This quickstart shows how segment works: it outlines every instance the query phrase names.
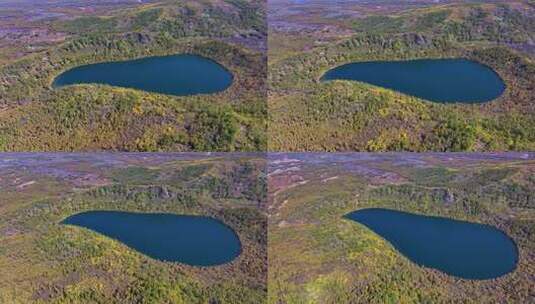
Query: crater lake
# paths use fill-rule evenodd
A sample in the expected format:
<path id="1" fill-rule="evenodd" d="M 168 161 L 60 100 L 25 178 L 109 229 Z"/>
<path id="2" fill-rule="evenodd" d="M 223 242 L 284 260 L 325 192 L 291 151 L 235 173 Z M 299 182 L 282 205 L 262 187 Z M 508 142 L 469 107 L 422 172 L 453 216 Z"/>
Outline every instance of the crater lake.
<path id="1" fill-rule="evenodd" d="M 331 69 L 322 76 L 321 81 L 342 80 L 358 81 L 394 90 L 409 95 L 435 102 L 446 103 L 479 103 L 491 101 L 502 95 L 506 87 L 499 75 L 490 68 L 477 62 L 465 59 L 421 59 L 423 60 L 358 62 L 342 65 Z"/>
<path id="2" fill-rule="evenodd" d="M 415 263 L 422 266 L 433 268 L 457 277 L 480 280 L 496 278 L 515 270 L 518 259 L 518 252 L 515 243 L 503 232 L 491 226 L 439 217 L 419 215 L 392 210 L 376 208 L 360 210 L 347 214 L 345 218 L 355 221 L 367 227 L 388 241 L 401 253 Z"/>
<path id="3" fill-rule="evenodd" d="M 181 54 L 175 55 L 143 58 L 133 60 L 101 63 L 79 66 L 66 71 L 55 78 L 52 85 L 55 88 L 71 85 L 82 84 L 100 84 L 141 90 L 149 92 L 180 96 L 184 96 L 200 94 L 210 94 L 224 91 L 233 83 L 233 76 L 227 69 L 210 59 L 195 55 Z"/>
<path id="4" fill-rule="evenodd" d="M 241 243 L 236 233 L 229 227 L 217 220 L 209 217 L 156 213 L 139 213 L 115 211 L 90 211 L 72 215 L 61 222 L 63 224 L 82 227 L 116 240 L 137 251 L 157 260 L 182 263 L 195 266 L 211 266 L 223 264 L 232 261 L 241 253 Z"/>

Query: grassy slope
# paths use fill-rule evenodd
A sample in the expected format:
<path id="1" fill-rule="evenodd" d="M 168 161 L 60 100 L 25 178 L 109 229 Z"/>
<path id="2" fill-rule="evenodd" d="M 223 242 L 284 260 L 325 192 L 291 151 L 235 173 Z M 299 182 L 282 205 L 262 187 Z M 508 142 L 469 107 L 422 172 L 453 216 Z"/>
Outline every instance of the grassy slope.
<path id="1" fill-rule="evenodd" d="M 534 130 L 532 123 L 535 111 L 533 107 L 533 84 L 535 80 L 535 66 L 531 57 L 509 47 L 533 39 L 533 18 L 507 6 L 495 5 L 459 5 L 421 9 L 394 16 L 372 16 L 362 19 L 347 21 L 356 33 L 354 38 L 296 54 L 294 49 L 278 50 L 276 60 L 270 61 L 269 80 L 272 89 L 269 101 L 269 138 L 268 149 L 272 151 L 384 151 L 388 150 L 441 151 L 532 150 L 535 146 Z M 438 104 L 361 83 L 338 81 L 324 84 L 317 81 L 326 70 L 346 62 L 376 60 L 395 60 L 444 57 L 468 57 L 493 67 L 507 83 L 507 92 L 492 102 L 478 105 Z M 280 42 L 277 47 L 285 47 Z"/>
<path id="2" fill-rule="evenodd" d="M 0 68 L 0 151 L 114 150 L 129 151 L 218 151 L 250 151 L 265 150 L 266 144 L 265 55 L 238 45 L 226 44 L 225 39 L 241 33 L 245 35 L 250 32 L 265 33 L 264 12 L 260 1 L 227 1 L 179 2 L 165 1 L 119 12 L 112 16 L 88 17 L 54 23 L 57 30 L 70 33 L 72 39 L 43 53 L 31 56 Z M 79 86 L 56 90 L 49 89 L 54 76 L 73 66 L 90 63 L 173 53 L 194 53 L 214 59 L 233 71 L 235 83 L 224 92 L 208 96 L 176 97 L 151 94 L 134 90 L 100 86 Z"/>
<path id="3" fill-rule="evenodd" d="M 279 193 L 274 199 L 275 206 L 269 220 L 269 303 L 526 303 L 533 299 L 532 278 L 535 272 L 533 251 L 535 247 L 534 230 L 535 217 L 532 194 L 534 185 L 533 174 L 533 162 L 487 164 L 483 163 L 462 167 L 452 164 L 454 168 L 442 164 L 420 169 L 412 166 L 368 162 L 370 166 L 380 168 L 401 175 L 404 181 L 380 183 L 370 181 L 366 175 L 353 174 L 328 168 L 301 165 L 301 173 L 309 183 Z M 518 245 L 520 256 L 518 267 L 514 272 L 493 280 L 471 281 L 452 277 L 435 270 L 419 267 L 397 252 L 390 244 L 367 228 L 349 220 L 342 219 L 343 215 L 355 210 L 370 207 L 382 207 L 429 215 L 436 215 L 494 225 L 507 232 Z M 325 178 L 338 175 L 338 179 L 321 180 L 318 176 Z"/>
<path id="4" fill-rule="evenodd" d="M 0 240 L 3 245 L 0 250 L 0 266 L 3 274 L 0 280 L 0 303 L 139 303 L 206 303 L 213 300 L 219 303 L 262 303 L 266 298 L 267 250 L 266 218 L 260 207 L 264 205 L 265 195 L 260 187 L 265 181 L 259 180 L 259 172 L 264 170 L 265 162 L 261 159 L 245 157 L 241 159 L 209 159 L 173 162 L 155 166 L 141 165 L 120 169 L 109 168 L 102 172 L 111 184 L 73 192 L 67 182 L 62 185 L 34 175 L 37 183 L 22 190 L 8 191 L 0 209 Z M 243 252 L 236 260 L 221 266 L 202 268 L 153 260 L 117 242 L 93 232 L 57 224 L 64 218 L 79 211 L 98 210 L 127 210 L 137 212 L 162 212 L 211 216 L 221 220 L 237 231 L 243 246 Z"/>

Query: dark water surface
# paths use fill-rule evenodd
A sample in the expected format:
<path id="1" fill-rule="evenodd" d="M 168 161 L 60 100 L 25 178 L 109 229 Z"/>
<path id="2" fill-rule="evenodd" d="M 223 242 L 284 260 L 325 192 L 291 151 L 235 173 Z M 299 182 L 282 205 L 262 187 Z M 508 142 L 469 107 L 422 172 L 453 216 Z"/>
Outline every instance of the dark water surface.
<path id="1" fill-rule="evenodd" d="M 371 208 L 360 210 L 347 214 L 345 217 L 364 225 L 388 241 L 401 253 L 417 264 L 437 269 L 451 275 L 467 279 L 489 279 L 498 277 L 514 270 L 518 259 L 518 252 L 515 243 L 502 231 L 490 226 L 438 217 L 425 216 L 391 210 Z"/>
<path id="2" fill-rule="evenodd" d="M 219 221 L 208 217 L 167 214 L 136 213 L 112 211 L 91 211 L 75 214 L 65 219 L 62 224 L 74 225 L 86 228 L 117 240 L 134 249 L 153 258 L 165 261 L 176 262 L 198 266 L 209 266 L 223 264 L 231 261 L 241 253 L 241 244 L 238 237 L 234 231 Z"/>
<path id="3" fill-rule="evenodd" d="M 322 77 L 322 81 L 335 80 L 354 80 L 398 91 L 402 93 L 437 102 L 448 103 L 452 102 L 471 103 L 477 103 L 490 101 L 502 95 L 505 89 L 505 84 L 498 74 L 488 67 L 477 62 L 464 59 L 423 59 L 425 60 L 360 62 L 343 65 L 330 70 Z"/>
<path id="4" fill-rule="evenodd" d="M 183 54 L 170 56 L 150 57 L 133 60 L 93 64 L 76 67 L 61 74 L 54 80 L 53 87 L 59 87 L 77 84 L 104 84 L 114 86 L 138 89 L 150 92 L 181 96 L 199 94 L 208 94 L 223 91 L 231 85 L 233 80 L 232 74 L 222 66 L 211 60 L 200 56 Z"/>

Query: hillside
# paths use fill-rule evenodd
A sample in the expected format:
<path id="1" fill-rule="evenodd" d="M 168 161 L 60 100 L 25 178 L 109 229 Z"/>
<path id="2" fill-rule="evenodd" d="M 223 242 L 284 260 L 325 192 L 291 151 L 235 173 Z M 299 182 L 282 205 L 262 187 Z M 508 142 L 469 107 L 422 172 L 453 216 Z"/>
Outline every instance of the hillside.
<path id="1" fill-rule="evenodd" d="M 510 153 L 483 154 L 475 153 L 440 154 L 436 153 L 408 154 L 404 153 L 378 154 L 281 153 L 269 155 L 269 222 L 268 258 L 269 276 L 268 303 L 469 303 L 529 303 L 534 296 L 531 285 L 534 272 L 535 219 L 533 190 L 534 186 L 533 174 L 535 169 L 532 154 Z M 474 280 L 459 278 L 430 267 L 424 267 L 411 261 L 384 238 L 365 226 L 343 218 L 347 213 L 368 208 L 383 208 L 429 216 L 436 216 L 490 225 L 504 231 L 517 244 L 519 256 L 517 266 L 512 272 L 492 279 Z M 449 251 L 444 249 L 440 258 L 444 258 Z M 406 242 L 412 244 L 413 240 L 407 237 Z"/>
<path id="2" fill-rule="evenodd" d="M 160 303 L 262 303 L 266 298 L 267 254 L 267 233 L 265 208 L 266 182 L 258 174 L 265 169 L 265 160 L 255 155 L 231 155 L 125 154 L 16 154 L 4 155 L 0 166 L 2 199 L 0 203 L 0 266 L 2 273 L 0 280 L 0 303 Z M 89 230 L 66 226 L 59 222 L 73 214 L 95 210 L 112 210 L 145 213 L 167 213 L 181 215 L 207 216 L 219 220 L 237 233 L 242 245 L 241 254 L 231 262 L 216 266 L 200 267 L 151 258 L 111 238 Z"/>
<path id="3" fill-rule="evenodd" d="M 42 29 L 51 35 L 63 38 L 33 47 L 35 51 L 19 57 L 15 56 L 0 68 L 0 151 L 116 150 L 125 151 L 219 151 L 254 151 L 266 149 L 266 107 L 265 97 L 266 61 L 265 47 L 266 35 L 265 10 L 261 1 L 208 1 L 152 1 L 140 4 L 116 3 L 109 9 L 105 6 L 94 6 L 65 2 L 62 15 L 34 21 L 31 16 L 17 15 L 21 11 L 15 10 L 11 32 L 27 25 L 35 35 Z M 92 63 L 123 60 L 176 53 L 189 53 L 213 59 L 233 73 L 234 81 L 231 87 L 218 94 L 179 97 L 147 93 L 142 91 L 105 86 L 83 85 L 59 89 L 50 88 L 53 79 L 62 72 L 76 66 Z M 7 34 L 9 48 L 20 50 L 19 55 L 27 46 L 17 45 L 23 38 L 17 37 L 11 45 Z M 91 6 L 91 12 L 80 16 L 80 10 Z"/>
<path id="4" fill-rule="evenodd" d="M 270 47 L 269 78 L 270 87 L 269 108 L 270 112 L 269 151 L 475 151 L 530 150 L 534 148 L 535 139 L 532 121 L 535 116 L 533 87 L 535 80 L 533 57 L 533 46 L 535 27 L 535 9 L 530 1 L 497 1 L 490 3 L 460 3 L 453 1 L 446 4 L 430 4 L 417 6 L 383 5 L 380 10 L 371 5 L 358 7 L 360 15 L 341 18 L 318 17 L 305 8 L 288 18 L 292 23 L 270 29 Z M 318 81 L 326 71 L 334 67 L 351 62 L 387 60 L 431 59 L 435 58 L 466 58 L 489 66 L 503 79 L 507 88 L 503 95 L 487 103 L 473 104 L 441 104 L 359 82 L 335 81 L 325 83 Z M 307 26 L 303 34 L 296 31 L 300 26 Z M 315 1 L 318 6 L 325 2 Z"/>

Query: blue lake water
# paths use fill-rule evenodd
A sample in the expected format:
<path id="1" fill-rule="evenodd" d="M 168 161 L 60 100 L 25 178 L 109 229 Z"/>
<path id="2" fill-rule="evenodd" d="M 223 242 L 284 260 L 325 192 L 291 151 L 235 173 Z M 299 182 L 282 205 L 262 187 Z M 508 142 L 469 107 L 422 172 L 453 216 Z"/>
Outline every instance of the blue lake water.
<path id="1" fill-rule="evenodd" d="M 416 264 L 437 269 L 450 275 L 468 279 L 492 279 L 508 273 L 515 269 L 518 259 L 518 252 L 515 243 L 502 231 L 490 226 L 438 217 L 425 216 L 386 209 L 372 208 L 359 210 L 348 214 L 345 217 L 364 225 L 388 241 L 400 252 Z"/>
<path id="2" fill-rule="evenodd" d="M 59 87 L 78 84 L 101 84 L 136 89 L 150 92 L 180 96 L 217 93 L 225 90 L 232 84 L 233 78 L 232 74 L 222 66 L 214 61 L 200 56 L 183 54 L 157 57 L 150 57 L 133 60 L 93 64 L 76 67 L 65 72 L 56 77 L 53 83 L 53 87 Z"/>
<path id="3" fill-rule="evenodd" d="M 490 68 L 474 61 L 463 59 L 422 59 L 424 60 L 358 62 L 340 66 L 330 70 L 322 76 L 321 81 L 338 80 L 350 80 L 363 82 L 397 91 L 409 95 L 436 102 L 447 103 L 455 102 L 466 103 L 478 103 L 491 101 L 502 95 L 506 87 L 502 79 Z"/>
<path id="4" fill-rule="evenodd" d="M 91 211 L 75 214 L 65 219 L 62 224 L 72 225 L 86 228 L 119 241 L 132 248 L 152 258 L 165 261 L 182 263 L 197 266 L 210 266 L 223 264 L 232 261 L 241 253 L 241 244 L 238 237 L 234 231 L 220 221 L 208 217 L 167 214 L 137 213 L 113 211 Z"/>

